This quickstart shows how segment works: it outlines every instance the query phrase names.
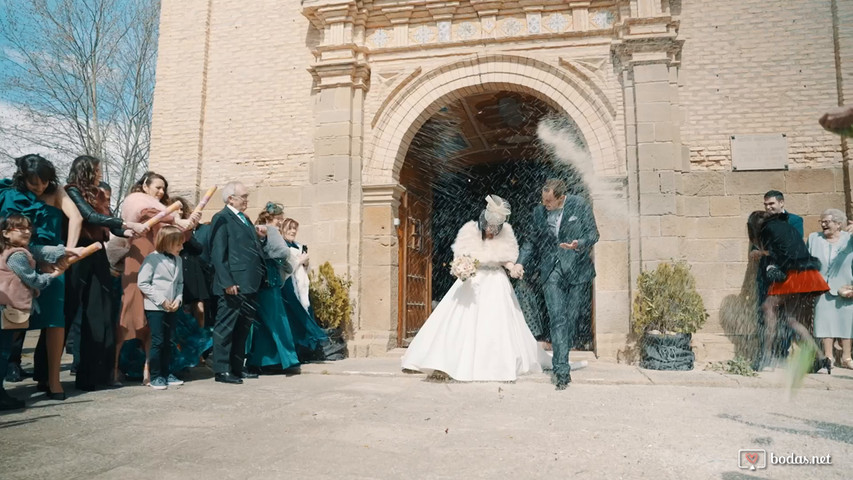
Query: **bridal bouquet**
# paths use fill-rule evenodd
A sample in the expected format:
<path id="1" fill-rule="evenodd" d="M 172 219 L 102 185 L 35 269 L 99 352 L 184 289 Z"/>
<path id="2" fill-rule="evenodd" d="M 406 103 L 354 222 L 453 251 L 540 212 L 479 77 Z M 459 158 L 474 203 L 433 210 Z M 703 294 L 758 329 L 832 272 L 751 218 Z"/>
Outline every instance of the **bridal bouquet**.
<path id="1" fill-rule="evenodd" d="M 477 269 L 479 265 L 479 261 L 467 255 L 463 255 L 454 259 L 451 264 L 450 271 L 451 275 L 463 281 L 464 281 L 476 275 Z"/>

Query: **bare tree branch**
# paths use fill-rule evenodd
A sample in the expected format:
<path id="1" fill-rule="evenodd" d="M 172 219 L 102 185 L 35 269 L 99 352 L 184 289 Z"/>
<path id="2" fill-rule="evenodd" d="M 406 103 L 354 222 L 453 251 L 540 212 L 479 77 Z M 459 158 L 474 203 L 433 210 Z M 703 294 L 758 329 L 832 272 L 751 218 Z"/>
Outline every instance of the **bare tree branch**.
<path id="1" fill-rule="evenodd" d="M 105 162 L 104 176 L 114 187 L 114 198 L 122 199 L 139 173 L 145 169 L 148 160 L 160 2 L 156 0 L 123 1 L 119 0 L 0 0 L 0 34 L 9 46 L 6 52 L 0 53 L 14 68 L 0 75 L 0 86 L 16 107 L 15 122 L 5 118 L 0 123 L 0 154 L 13 155 L 7 143 L 38 146 L 66 155 L 68 159 L 51 159 L 61 168 L 77 155 L 86 154 L 97 156 Z"/>

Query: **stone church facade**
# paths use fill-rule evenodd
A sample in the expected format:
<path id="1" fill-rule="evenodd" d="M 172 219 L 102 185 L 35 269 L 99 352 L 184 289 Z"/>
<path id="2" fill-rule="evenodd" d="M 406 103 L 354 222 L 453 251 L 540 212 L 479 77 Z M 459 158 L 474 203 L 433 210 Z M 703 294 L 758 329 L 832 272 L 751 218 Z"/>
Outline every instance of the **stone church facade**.
<path id="1" fill-rule="evenodd" d="M 594 349 L 598 355 L 615 359 L 630 330 L 631 301 L 638 272 L 675 257 L 688 260 L 711 318 L 694 340 L 700 358 L 730 358 L 734 338 L 745 333 L 721 322 L 719 311 L 726 298 L 740 293 L 747 265 L 746 214 L 762 207 L 762 193 L 773 188 L 785 192 L 788 210 L 804 215 L 807 234 L 818 229 L 817 218 L 825 208 L 850 209 L 849 153 L 846 142 L 818 127 L 817 119 L 828 107 L 853 100 L 853 2 L 827 0 L 770 3 L 765 0 L 307 0 L 232 2 L 221 0 L 163 0 L 151 151 L 151 168 L 169 178 L 171 190 L 197 196 L 211 185 L 239 179 L 251 188 L 250 218 L 270 199 L 285 204 L 286 214 L 301 221 L 300 240 L 310 245 L 313 265 L 326 261 L 353 278 L 352 296 L 357 304 L 352 354 L 380 355 L 402 343 L 407 315 L 430 302 L 411 302 L 412 284 L 424 280 L 408 255 L 431 254 L 416 238 L 429 215 L 429 194 L 418 196 L 426 181 L 406 166 L 423 161 L 411 147 L 422 127 L 450 106 L 469 113 L 463 130 L 472 132 L 459 158 L 482 163 L 512 152 L 512 146 L 496 145 L 470 106 L 511 98 L 531 99 L 572 120 L 584 141 L 594 177 L 608 188 L 592 191 L 601 239 L 595 248 Z M 782 152 L 769 160 L 761 159 L 761 141 Z M 732 152 L 744 139 L 754 140 L 741 155 Z M 626 215 L 607 213 L 602 205 L 614 205 Z M 218 199 L 208 208 L 207 217 L 222 205 Z"/>

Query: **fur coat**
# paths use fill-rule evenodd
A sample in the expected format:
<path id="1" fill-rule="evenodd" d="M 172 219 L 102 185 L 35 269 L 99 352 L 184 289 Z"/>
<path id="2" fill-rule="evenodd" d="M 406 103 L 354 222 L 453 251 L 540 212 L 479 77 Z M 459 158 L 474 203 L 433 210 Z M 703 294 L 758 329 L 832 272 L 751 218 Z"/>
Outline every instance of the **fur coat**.
<path id="1" fill-rule="evenodd" d="M 505 222 L 500 233 L 492 239 L 484 239 L 476 221 L 470 221 L 461 227 L 452 248 L 455 258 L 463 255 L 467 255 L 477 260 L 484 266 L 500 266 L 508 262 L 515 262 L 519 253 L 519 247 L 511 225 Z"/>

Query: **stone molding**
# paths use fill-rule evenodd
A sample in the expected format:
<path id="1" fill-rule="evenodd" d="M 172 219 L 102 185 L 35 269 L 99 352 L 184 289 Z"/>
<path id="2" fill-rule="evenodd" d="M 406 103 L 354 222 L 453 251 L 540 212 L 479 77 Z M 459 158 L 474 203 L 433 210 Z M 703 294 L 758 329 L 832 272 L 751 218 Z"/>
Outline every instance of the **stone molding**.
<path id="1" fill-rule="evenodd" d="M 365 183 L 393 183 L 397 177 L 414 132 L 436 112 L 441 102 L 494 88 L 517 91 L 533 94 L 572 117 L 578 125 L 588 145 L 596 173 L 607 175 L 625 175 L 625 164 L 615 136 L 614 118 L 596 92 L 569 71 L 536 59 L 511 55 L 474 55 L 434 69 L 417 77 L 410 84 L 395 93 L 400 102 L 388 98 L 389 106 L 379 119 L 374 130 L 377 134 L 366 151 Z"/>

